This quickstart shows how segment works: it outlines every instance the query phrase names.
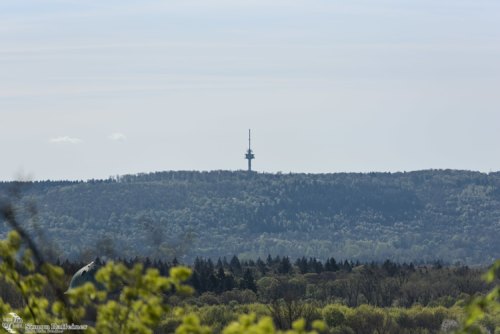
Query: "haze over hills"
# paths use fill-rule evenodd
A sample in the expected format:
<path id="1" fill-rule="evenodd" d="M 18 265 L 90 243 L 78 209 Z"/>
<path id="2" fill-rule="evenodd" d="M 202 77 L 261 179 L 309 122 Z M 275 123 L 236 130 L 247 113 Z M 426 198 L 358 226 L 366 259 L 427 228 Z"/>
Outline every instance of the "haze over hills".
<path id="1" fill-rule="evenodd" d="M 453 170 L 427 170 L 404 173 L 275 174 L 222 171 L 203 172 L 191 171 L 174 171 L 122 176 L 115 179 L 82 182 L 62 181 L 46 181 L 22 183 L 19 208 L 33 202 L 37 206 L 36 225 L 24 222 L 29 230 L 41 234 L 45 244 L 50 245 L 59 257 L 71 259 L 99 255 L 126 257 L 141 256 L 178 258 L 183 261 L 190 261 L 197 256 L 215 258 L 236 255 L 249 258 L 265 257 L 269 254 L 296 257 L 309 256 L 324 259 L 332 256 L 339 259 L 414 261 L 430 262 L 436 260 L 474 264 L 489 264 L 500 255 L 500 174 Z M 6 182 L 0 184 L 0 192 L 5 201 L 9 191 L 16 183 Z M 0 238 L 6 233 L 7 227 L 1 223 Z"/>

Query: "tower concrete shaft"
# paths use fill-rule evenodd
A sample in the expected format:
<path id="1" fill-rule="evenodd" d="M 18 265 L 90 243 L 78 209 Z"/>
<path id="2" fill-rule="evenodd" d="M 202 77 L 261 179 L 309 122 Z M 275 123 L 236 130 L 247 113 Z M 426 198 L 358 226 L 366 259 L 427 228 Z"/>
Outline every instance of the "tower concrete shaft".
<path id="1" fill-rule="evenodd" d="M 255 157 L 251 148 L 251 131 L 249 128 L 248 135 L 248 149 L 246 154 L 245 157 L 248 161 L 248 172 L 252 172 L 252 168 L 251 163 L 254 158 L 255 160 Z"/>

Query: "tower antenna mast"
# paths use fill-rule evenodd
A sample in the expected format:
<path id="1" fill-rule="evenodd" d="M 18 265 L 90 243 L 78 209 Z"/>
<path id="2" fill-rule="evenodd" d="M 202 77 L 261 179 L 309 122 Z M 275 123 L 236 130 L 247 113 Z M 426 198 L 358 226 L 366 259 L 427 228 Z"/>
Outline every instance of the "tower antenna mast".
<path id="1" fill-rule="evenodd" d="M 251 131 L 249 128 L 248 135 L 248 149 L 246 154 L 244 158 L 248 160 L 248 172 L 250 172 L 252 171 L 251 166 L 251 161 L 256 158 L 255 157 L 251 148 Z"/>

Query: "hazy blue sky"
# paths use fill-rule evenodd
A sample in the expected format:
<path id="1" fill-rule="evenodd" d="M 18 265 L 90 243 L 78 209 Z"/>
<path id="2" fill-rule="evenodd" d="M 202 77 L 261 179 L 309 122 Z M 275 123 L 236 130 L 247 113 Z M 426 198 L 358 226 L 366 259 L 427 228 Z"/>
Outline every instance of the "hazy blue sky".
<path id="1" fill-rule="evenodd" d="M 351 0 L 347 1 L 293 0 L 167 0 L 161 1 L 131 0 L 1 0 L 0 6 L 0 140 L 2 151 L 0 162 L 0 180 L 10 180 L 22 175 L 37 179 L 82 179 L 120 174 L 164 170 L 244 169 L 248 127 L 254 132 L 255 170 L 273 172 L 397 171 L 435 168 L 469 169 L 485 171 L 500 170 L 500 0 Z"/>

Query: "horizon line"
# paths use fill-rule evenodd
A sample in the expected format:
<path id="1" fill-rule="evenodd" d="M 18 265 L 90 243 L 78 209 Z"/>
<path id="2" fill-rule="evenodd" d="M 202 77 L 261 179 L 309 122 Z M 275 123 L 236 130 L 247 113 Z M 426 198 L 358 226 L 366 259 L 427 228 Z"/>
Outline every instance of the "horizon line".
<path id="1" fill-rule="evenodd" d="M 148 175 L 158 173 L 178 173 L 182 172 L 197 173 L 209 173 L 224 172 L 248 174 L 248 170 L 242 169 L 235 170 L 225 169 L 203 170 L 186 170 L 164 170 L 145 172 L 141 172 L 121 174 L 111 175 L 105 178 L 89 178 L 73 179 L 69 178 L 65 179 L 53 179 L 49 178 L 45 179 L 30 179 L 29 177 L 10 180 L 0 179 L 0 183 L 24 183 L 47 182 L 80 182 L 84 183 L 96 181 L 108 181 L 112 180 L 116 181 L 118 178 L 130 176 L 137 176 Z M 323 175 L 346 174 L 360 174 L 364 175 L 375 174 L 401 174 L 423 172 L 431 171 L 440 172 L 452 171 L 455 172 L 467 172 L 488 175 L 498 173 L 500 172 L 500 170 L 494 171 L 492 170 L 488 172 L 476 170 L 448 168 L 429 168 L 425 169 L 406 170 L 396 171 L 365 171 L 361 172 L 351 171 L 319 172 L 275 171 L 277 172 L 259 171 L 252 170 L 250 174 L 287 175 Z"/>

